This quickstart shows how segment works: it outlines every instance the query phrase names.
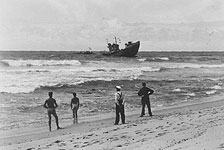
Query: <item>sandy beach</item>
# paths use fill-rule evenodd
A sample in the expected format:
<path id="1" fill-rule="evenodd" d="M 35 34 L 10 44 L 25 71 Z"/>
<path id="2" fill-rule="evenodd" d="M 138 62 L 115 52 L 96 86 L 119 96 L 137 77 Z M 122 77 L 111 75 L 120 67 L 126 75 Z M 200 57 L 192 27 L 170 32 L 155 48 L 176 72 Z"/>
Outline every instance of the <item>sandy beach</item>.
<path id="1" fill-rule="evenodd" d="M 169 150 L 177 150 L 181 149 L 188 150 L 207 150 L 224 149 L 224 100 L 223 95 L 216 96 L 204 99 L 199 103 L 191 103 L 173 107 L 163 108 L 153 111 L 154 115 L 153 117 L 146 116 L 144 117 L 139 117 L 139 112 L 134 112 L 137 114 L 127 115 L 126 120 L 126 124 L 113 125 L 114 119 L 115 114 L 110 114 L 114 116 L 99 120 L 82 122 L 78 124 L 73 125 L 70 123 L 63 124 L 63 129 L 49 132 L 47 127 L 25 128 L 13 130 L 6 132 L 1 132 L 0 149 L 5 150 L 17 149 L 26 150 L 32 150 L 50 149 L 54 150 L 83 149 L 99 149 L 103 150 L 108 149 L 141 149 L 160 150 L 164 149 Z"/>
<path id="2" fill-rule="evenodd" d="M 28 0 L 2 0 L 0 7 L 0 141 L 0 150 L 224 150 L 224 14 L 224 0 L 184 0 L 180 1 L 150 0 L 133 0 L 129 1 L 121 0 Z M 79 99 L 78 116 L 78 123 L 74 124 L 76 113 L 72 107 L 75 93 Z M 151 111 L 146 107 L 143 113 L 142 106 L 149 105 L 147 94 L 149 95 Z M 121 100 L 125 101 L 124 108 L 115 105 Z M 117 124 L 118 111 L 122 116 L 122 120 Z M 119 86 L 120 92 L 115 88 Z"/>

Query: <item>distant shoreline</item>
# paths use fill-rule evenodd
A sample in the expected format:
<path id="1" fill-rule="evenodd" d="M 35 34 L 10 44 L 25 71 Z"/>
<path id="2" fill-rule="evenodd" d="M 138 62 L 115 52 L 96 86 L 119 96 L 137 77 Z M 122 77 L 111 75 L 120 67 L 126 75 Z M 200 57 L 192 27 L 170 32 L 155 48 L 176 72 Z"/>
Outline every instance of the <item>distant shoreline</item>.
<path id="1" fill-rule="evenodd" d="M 157 53 L 161 52 L 165 53 L 164 52 L 170 53 L 171 52 L 179 53 L 178 52 L 182 53 L 181 52 L 191 53 L 194 52 L 192 53 L 196 52 L 194 53 L 200 52 L 198 53 L 202 52 L 215 53 L 223 53 L 223 49 L 217 50 L 142 50 L 140 49 L 138 53 L 145 52 L 153 52 Z M 0 54 L 2 52 L 73 52 L 78 54 L 79 52 L 84 52 L 87 50 L 0 50 Z M 107 51 L 109 50 L 104 49 L 106 50 L 91 50 L 91 52 L 99 53 L 100 52 Z M 81 54 L 83 53 L 79 53 Z"/>

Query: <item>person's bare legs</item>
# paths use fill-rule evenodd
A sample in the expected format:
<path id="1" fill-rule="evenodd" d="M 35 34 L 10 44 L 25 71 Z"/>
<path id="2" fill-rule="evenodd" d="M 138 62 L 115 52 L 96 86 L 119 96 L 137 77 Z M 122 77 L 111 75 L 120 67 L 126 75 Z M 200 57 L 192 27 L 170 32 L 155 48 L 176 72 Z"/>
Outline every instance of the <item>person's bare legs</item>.
<path id="1" fill-rule="evenodd" d="M 73 109 L 73 122 L 74 124 L 79 122 L 78 121 L 77 109 Z"/>
<path id="2" fill-rule="evenodd" d="M 48 121 L 49 126 L 49 130 L 51 133 L 51 114 L 48 114 L 49 122 Z"/>
<path id="3" fill-rule="evenodd" d="M 55 117 L 57 129 L 61 129 L 61 127 L 59 125 L 58 117 L 55 111 L 53 114 L 54 118 Z"/>
<path id="4" fill-rule="evenodd" d="M 76 123 L 78 123 L 78 119 L 77 110 L 75 110 L 75 119 Z"/>
<path id="5" fill-rule="evenodd" d="M 76 122 L 75 119 L 75 109 L 71 110 L 73 111 L 73 124 L 77 123 Z"/>

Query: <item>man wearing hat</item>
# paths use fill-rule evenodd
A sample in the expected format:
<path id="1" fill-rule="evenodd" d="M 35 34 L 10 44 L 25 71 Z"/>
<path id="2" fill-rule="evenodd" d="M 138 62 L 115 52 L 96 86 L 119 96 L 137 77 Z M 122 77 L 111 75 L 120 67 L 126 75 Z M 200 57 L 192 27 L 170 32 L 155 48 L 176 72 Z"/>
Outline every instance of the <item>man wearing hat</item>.
<path id="1" fill-rule="evenodd" d="M 120 115 L 121 115 L 121 119 L 123 124 L 125 124 L 125 119 L 124 108 L 125 98 L 124 100 L 124 95 L 121 91 L 121 87 L 120 86 L 116 86 L 116 90 L 117 92 L 115 94 L 115 100 L 116 110 L 116 114 L 115 125 L 118 125 L 120 119 Z"/>
<path id="2" fill-rule="evenodd" d="M 51 131 L 51 115 L 52 115 L 54 116 L 56 121 L 57 129 L 61 129 L 61 127 L 59 127 L 58 118 L 57 113 L 56 115 L 56 110 L 55 110 L 58 106 L 55 99 L 53 97 L 52 99 L 53 93 L 54 92 L 50 92 L 48 93 L 49 97 L 46 101 L 45 100 L 44 107 L 48 109 L 47 110 L 49 121 L 49 131 Z"/>

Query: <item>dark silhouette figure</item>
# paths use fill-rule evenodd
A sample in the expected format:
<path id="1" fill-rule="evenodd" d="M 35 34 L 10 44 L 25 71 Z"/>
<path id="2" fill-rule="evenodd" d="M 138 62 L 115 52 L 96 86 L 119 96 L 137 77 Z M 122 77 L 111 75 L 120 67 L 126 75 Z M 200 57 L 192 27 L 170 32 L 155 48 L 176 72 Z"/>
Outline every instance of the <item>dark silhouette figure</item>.
<path id="1" fill-rule="evenodd" d="M 146 88 L 146 83 L 143 82 L 142 85 L 143 87 L 139 90 L 138 95 L 142 97 L 141 101 L 142 107 L 142 111 L 140 117 L 143 117 L 145 114 L 145 105 L 147 105 L 148 109 L 149 116 L 152 116 L 151 108 L 150 103 L 149 95 L 153 94 L 154 92 L 155 91 L 151 89 L 147 87 Z"/>
<path id="2" fill-rule="evenodd" d="M 78 123 L 78 117 L 77 113 L 79 108 L 79 99 L 80 98 L 76 97 L 76 93 L 73 93 L 73 97 L 74 96 L 71 100 L 71 108 L 73 112 L 73 121 L 74 125 L 76 123 Z"/>
<path id="3" fill-rule="evenodd" d="M 120 119 L 120 115 L 121 115 L 121 119 L 123 124 L 125 124 L 125 120 L 124 105 L 125 102 L 124 95 L 121 91 L 121 87 L 120 86 L 116 86 L 117 93 L 116 91 L 115 96 L 115 100 L 116 110 L 116 114 L 115 125 L 118 125 Z"/>
<path id="4" fill-rule="evenodd" d="M 49 92 L 48 95 L 49 93 L 49 98 L 45 101 L 44 106 L 46 109 L 47 107 L 47 111 L 49 120 L 49 131 L 51 131 L 51 115 L 52 115 L 54 116 L 56 121 L 57 129 L 61 129 L 61 127 L 59 127 L 58 118 L 55 108 L 56 109 L 58 106 L 55 99 L 53 97 L 52 99 L 53 93 L 54 92 Z"/>

